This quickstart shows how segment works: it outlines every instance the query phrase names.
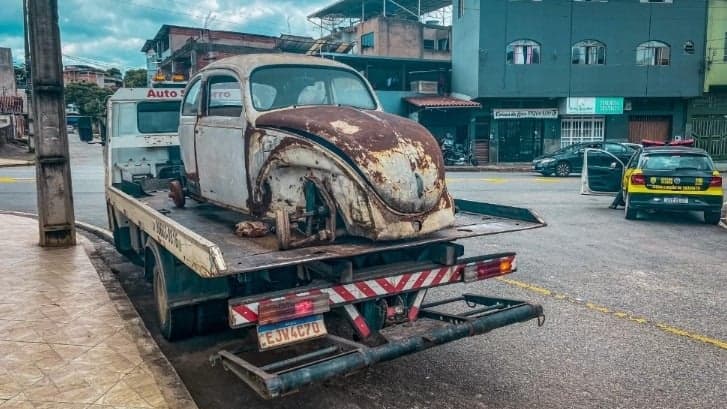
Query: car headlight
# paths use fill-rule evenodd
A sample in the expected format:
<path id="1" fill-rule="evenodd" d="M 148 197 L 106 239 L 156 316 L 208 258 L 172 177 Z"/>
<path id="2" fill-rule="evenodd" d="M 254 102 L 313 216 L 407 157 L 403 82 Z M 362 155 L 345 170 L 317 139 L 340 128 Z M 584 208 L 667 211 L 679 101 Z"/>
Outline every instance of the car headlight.
<path id="1" fill-rule="evenodd" d="M 555 162 L 555 159 L 553 158 L 546 158 L 541 161 L 541 164 L 544 165 L 549 164 Z"/>

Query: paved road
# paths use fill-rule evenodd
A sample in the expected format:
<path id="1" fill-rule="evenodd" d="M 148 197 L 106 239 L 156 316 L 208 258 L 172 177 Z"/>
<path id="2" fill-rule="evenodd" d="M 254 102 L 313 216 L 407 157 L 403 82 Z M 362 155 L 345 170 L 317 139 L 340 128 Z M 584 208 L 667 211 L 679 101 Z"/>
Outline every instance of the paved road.
<path id="1" fill-rule="evenodd" d="M 219 347 L 236 342 L 232 332 L 171 344 L 154 335 L 202 408 L 326 408 L 431 408 L 614 407 L 724 407 L 727 397 L 727 276 L 727 230 L 703 224 L 700 215 L 643 215 L 639 221 L 625 221 L 622 211 L 608 210 L 609 198 L 578 196 L 579 178 L 542 178 L 525 174 L 485 173 L 450 174 L 449 187 L 456 197 L 535 208 L 550 223 L 547 228 L 465 241 L 468 250 L 518 250 L 520 270 L 505 281 L 491 280 L 470 285 L 466 291 L 530 300 L 544 304 L 548 321 L 540 329 L 533 323 L 521 324 L 380 365 L 347 378 L 313 387 L 270 404 L 260 400 L 232 375 L 207 365 L 207 357 Z M 104 225 L 100 154 L 90 154 L 97 146 L 74 146 L 74 183 L 79 219 Z M 0 169 L 0 208 L 33 209 L 25 195 L 33 197 L 32 184 L 24 182 L 5 183 L 2 178 L 32 177 L 32 171 L 21 169 Z M 131 271 L 120 274 L 129 294 L 150 328 L 154 328 L 150 286 L 133 278 L 139 272 Z M 430 292 L 433 299 L 462 293 L 464 286 L 453 286 Z"/>

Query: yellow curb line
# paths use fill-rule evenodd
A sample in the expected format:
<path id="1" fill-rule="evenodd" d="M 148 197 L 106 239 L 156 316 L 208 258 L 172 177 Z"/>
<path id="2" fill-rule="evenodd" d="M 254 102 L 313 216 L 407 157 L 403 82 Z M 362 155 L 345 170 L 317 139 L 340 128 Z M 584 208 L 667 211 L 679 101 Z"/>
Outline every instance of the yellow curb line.
<path id="1" fill-rule="evenodd" d="M 517 280 L 500 277 L 496 279 L 510 285 L 532 292 L 585 307 L 585 308 L 621 319 L 639 324 L 646 324 L 667 333 L 687 338 L 696 341 L 715 346 L 721 349 L 727 350 L 727 341 L 725 341 L 692 332 L 666 324 L 651 321 L 643 317 L 635 316 L 629 313 L 620 311 L 615 311 L 609 308 L 585 301 L 577 299 L 567 295 L 556 293 L 548 289 Z"/>

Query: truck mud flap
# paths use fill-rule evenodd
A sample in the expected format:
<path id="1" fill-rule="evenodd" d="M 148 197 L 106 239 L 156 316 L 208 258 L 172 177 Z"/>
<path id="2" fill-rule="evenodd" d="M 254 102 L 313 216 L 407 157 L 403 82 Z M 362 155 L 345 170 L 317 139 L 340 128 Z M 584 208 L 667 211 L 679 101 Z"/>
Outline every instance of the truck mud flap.
<path id="1" fill-rule="evenodd" d="M 335 377 L 349 374 L 377 363 L 390 360 L 463 338 L 482 334 L 512 324 L 537 319 L 540 326 L 544 321 L 543 309 L 540 305 L 519 301 L 488 297 L 470 294 L 465 294 L 459 297 L 423 304 L 416 321 L 384 328 L 380 333 L 384 340 L 383 344 L 372 347 L 333 335 L 311 342 L 276 351 L 272 360 L 263 358 L 264 353 L 240 350 L 221 350 L 211 358 L 212 363 L 221 362 L 222 366 L 235 374 L 265 399 L 270 399 L 294 392 L 307 385 Z M 443 307 L 461 312 L 441 312 Z"/>

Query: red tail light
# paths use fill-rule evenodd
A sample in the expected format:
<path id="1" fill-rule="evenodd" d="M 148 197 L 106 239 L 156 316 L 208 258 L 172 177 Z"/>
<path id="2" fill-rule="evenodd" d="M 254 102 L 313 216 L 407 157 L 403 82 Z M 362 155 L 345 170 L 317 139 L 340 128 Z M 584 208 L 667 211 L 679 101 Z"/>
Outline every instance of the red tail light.
<path id="1" fill-rule="evenodd" d="M 465 266 L 464 273 L 464 281 L 467 282 L 482 280 L 511 273 L 516 271 L 516 263 L 515 254 L 496 258 L 493 259 L 470 263 Z"/>
<path id="2" fill-rule="evenodd" d="M 319 294 L 302 296 L 298 295 L 265 300 L 260 302 L 258 308 L 258 321 L 259 325 L 265 325 L 328 312 L 330 310 L 328 294 L 323 293 Z"/>
<path id="3" fill-rule="evenodd" d="M 709 188 L 710 187 L 721 187 L 723 182 L 722 181 L 722 177 L 720 176 L 712 176 L 710 180 Z"/>
<path id="4" fill-rule="evenodd" d="M 632 175 L 631 176 L 630 181 L 632 185 L 645 185 L 645 180 L 646 182 L 645 176 L 642 174 L 634 174 Z"/>

